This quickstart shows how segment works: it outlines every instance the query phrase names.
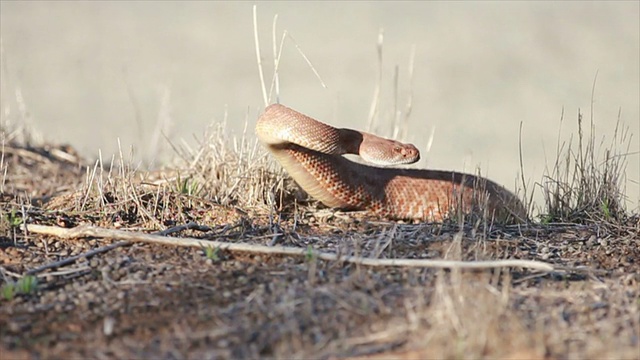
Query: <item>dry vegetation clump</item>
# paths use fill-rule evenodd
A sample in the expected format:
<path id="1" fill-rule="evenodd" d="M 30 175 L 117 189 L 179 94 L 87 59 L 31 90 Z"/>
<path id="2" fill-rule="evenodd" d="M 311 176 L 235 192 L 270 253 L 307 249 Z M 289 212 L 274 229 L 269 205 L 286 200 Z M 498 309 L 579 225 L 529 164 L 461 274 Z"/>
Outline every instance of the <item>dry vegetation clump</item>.
<path id="1" fill-rule="evenodd" d="M 36 204 L 41 204 L 47 201 L 52 197 L 70 190 L 76 188 L 84 172 L 83 160 L 70 145 L 60 145 L 44 144 L 32 145 L 27 142 L 21 141 L 19 136 L 0 127 L 2 146 L 2 153 L 0 157 L 0 167 L 2 178 L 0 185 L 0 192 L 5 196 L 9 196 Z"/>
<path id="2" fill-rule="evenodd" d="M 543 222 L 594 223 L 624 223 L 630 218 L 625 206 L 626 199 L 623 187 L 626 175 L 626 163 L 629 152 L 631 136 L 628 132 L 628 127 L 624 127 L 618 119 L 610 145 L 603 148 L 604 139 L 598 144 L 592 118 L 588 129 L 588 135 L 584 134 L 583 114 L 578 112 L 578 120 L 577 146 L 572 136 L 569 142 L 561 145 L 559 136 L 556 151 L 556 159 L 551 169 L 547 169 L 543 180 L 540 184 L 545 201 L 545 209 L 541 218 Z"/>
<path id="3" fill-rule="evenodd" d="M 297 190 L 292 181 L 279 166 L 275 164 L 254 137 L 247 137 L 248 123 L 245 123 L 245 132 L 239 139 L 235 137 L 230 139 L 227 133 L 226 122 L 215 124 L 211 124 L 206 130 L 196 149 L 192 149 L 188 147 L 177 148 L 178 157 L 183 161 L 179 166 L 189 168 L 191 182 L 198 185 L 201 194 L 222 205 L 238 207 L 244 209 L 254 209 L 264 213 L 274 209 L 268 208 L 276 206 L 280 210 L 297 200 L 304 200 L 301 194 L 296 194 Z"/>

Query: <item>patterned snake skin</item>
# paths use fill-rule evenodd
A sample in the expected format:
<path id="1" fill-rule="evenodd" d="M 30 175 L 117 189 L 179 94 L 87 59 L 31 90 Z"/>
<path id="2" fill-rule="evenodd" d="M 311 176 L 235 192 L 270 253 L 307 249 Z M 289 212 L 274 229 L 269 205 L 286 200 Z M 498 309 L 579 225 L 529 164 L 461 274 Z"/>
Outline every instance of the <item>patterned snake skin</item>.
<path id="1" fill-rule="evenodd" d="M 359 154 L 367 161 L 381 165 L 406 164 L 419 160 L 419 151 L 412 145 L 404 144 L 355 130 L 334 128 L 280 104 L 274 104 L 267 107 L 256 123 L 256 133 L 259 139 L 292 177 L 307 193 L 327 206 L 350 210 L 368 210 L 381 216 L 397 219 L 414 219 L 426 221 L 440 221 L 457 211 L 468 213 L 477 209 L 484 209 L 489 217 L 495 216 L 503 220 L 526 220 L 526 210 L 518 198 L 503 187 L 487 179 L 472 175 L 452 171 L 382 168 L 356 163 L 345 158 L 342 154 Z"/>

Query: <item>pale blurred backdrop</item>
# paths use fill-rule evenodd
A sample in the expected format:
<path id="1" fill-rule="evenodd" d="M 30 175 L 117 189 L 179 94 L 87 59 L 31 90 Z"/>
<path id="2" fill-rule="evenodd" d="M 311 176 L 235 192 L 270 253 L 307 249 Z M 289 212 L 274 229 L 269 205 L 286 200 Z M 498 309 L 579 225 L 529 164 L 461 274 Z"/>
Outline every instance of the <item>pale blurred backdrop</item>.
<path id="1" fill-rule="evenodd" d="M 291 40 L 285 41 L 280 68 L 280 102 L 331 124 L 365 129 L 378 77 L 377 40 L 381 28 L 384 34 L 382 79 L 377 132 L 390 136 L 396 101 L 403 117 L 412 88 L 412 111 L 405 140 L 415 143 L 424 153 L 418 167 L 472 171 L 479 165 L 483 174 L 513 189 L 519 173 L 518 134 L 522 122 L 522 146 L 525 175 L 530 187 L 541 178 L 546 163 L 553 164 L 558 133 L 564 141 L 576 130 L 578 109 L 583 110 L 588 127 L 592 109 L 598 139 L 604 136 L 608 146 L 618 118 L 629 128 L 630 143 L 626 182 L 631 210 L 639 205 L 640 154 L 640 2 L 575 2 L 257 2 L 259 33 L 268 82 L 273 72 L 272 27 L 276 13 L 278 40 L 285 29 L 290 34 L 327 85 L 324 89 Z M 255 56 L 251 2 L 174 2 L 162 1 L 28 2 L 6 1 L 0 2 L 2 53 L 1 101 L 3 125 L 28 123 L 49 142 L 72 144 L 88 158 L 95 158 L 100 148 L 105 158 L 117 151 L 118 138 L 126 152 L 133 145 L 137 162 L 156 165 L 173 155 L 167 141 L 153 136 L 159 123 L 170 141 L 194 143 L 194 137 L 201 137 L 207 125 L 227 119 L 229 135 L 241 135 L 246 120 L 251 137 L 256 118 L 264 106 Z M 409 67 L 413 45 L 415 49 L 414 74 L 409 77 Z M 393 84 L 396 65 L 398 69 L 398 84 Z M 433 140 L 430 150 L 426 151 L 432 132 Z M 559 122 L 564 108 L 564 123 Z"/>

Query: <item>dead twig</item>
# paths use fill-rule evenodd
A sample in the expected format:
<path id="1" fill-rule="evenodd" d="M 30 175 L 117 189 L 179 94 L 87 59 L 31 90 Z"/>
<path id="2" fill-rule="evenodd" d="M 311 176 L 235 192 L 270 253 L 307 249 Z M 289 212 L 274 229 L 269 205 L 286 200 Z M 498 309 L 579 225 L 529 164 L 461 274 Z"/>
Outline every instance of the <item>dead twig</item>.
<path id="1" fill-rule="evenodd" d="M 32 269 L 26 272 L 25 275 L 34 275 L 38 273 L 42 272 L 46 270 L 61 267 L 73 263 L 77 260 L 83 258 L 88 258 L 97 254 L 103 253 L 119 247 L 130 245 L 133 243 L 129 241 L 122 241 L 117 243 L 116 243 L 105 246 L 77 255 L 69 257 L 59 261 L 54 262 Z M 27 226 L 28 231 L 32 231 L 31 227 L 34 225 Z M 61 228 L 57 228 L 60 229 L 65 230 L 67 229 Z M 45 227 L 51 227 L 49 226 L 42 226 Z"/>
<path id="2" fill-rule="evenodd" d="M 327 261 L 340 261 L 367 266 L 378 267 L 400 267 L 466 269 L 485 269 L 511 267 L 527 268 L 547 272 L 555 271 L 554 265 L 538 261 L 520 260 L 473 261 L 471 262 L 446 260 L 398 259 L 377 259 L 352 256 L 339 256 L 335 254 L 316 251 L 312 249 L 277 246 L 271 246 L 237 243 L 230 243 L 190 238 L 169 238 L 156 235 L 102 228 L 86 225 L 79 226 L 71 229 L 40 225 L 26 225 L 27 230 L 34 233 L 52 235 L 66 239 L 90 237 L 97 238 L 109 238 L 125 240 L 129 242 L 144 242 L 168 245 L 200 248 L 205 247 L 211 247 L 234 252 L 242 252 L 306 257 L 310 256 Z"/>
<path id="3" fill-rule="evenodd" d="M 193 222 L 189 222 L 189 223 L 182 225 L 180 225 L 155 233 L 155 235 L 164 236 L 166 236 L 173 233 L 180 232 L 182 231 L 192 229 L 190 230 L 195 230 L 203 232 L 211 231 L 211 228 L 207 226 L 197 224 L 197 223 Z"/>

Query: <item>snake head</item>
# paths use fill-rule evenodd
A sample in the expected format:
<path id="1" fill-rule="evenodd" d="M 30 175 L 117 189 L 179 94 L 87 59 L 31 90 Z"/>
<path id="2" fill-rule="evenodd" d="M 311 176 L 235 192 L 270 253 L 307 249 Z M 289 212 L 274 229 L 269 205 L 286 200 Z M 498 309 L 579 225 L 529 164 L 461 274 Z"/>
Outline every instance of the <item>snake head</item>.
<path id="1" fill-rule="evenodd" d="M 395 155 L 395 158 L 399 159 L 397 164 L 409 164 L 414 163 L 420 160 L 420 153 L 418 149 L 412 144 L 407 144 L 399 143 L 393 147 L 393 151 Z"/>
<path id="2" fill-rule="evenodd" d="M 397 141 L 383 138 L 373 135 L 367 134 L 360 145 L 359 150 L 360 157 L 367 162 L 373 164 L 381 166 L 389 166 L 416 163 L 420 158 L 420 152 L 414 145 L 402 143 Z"/>

